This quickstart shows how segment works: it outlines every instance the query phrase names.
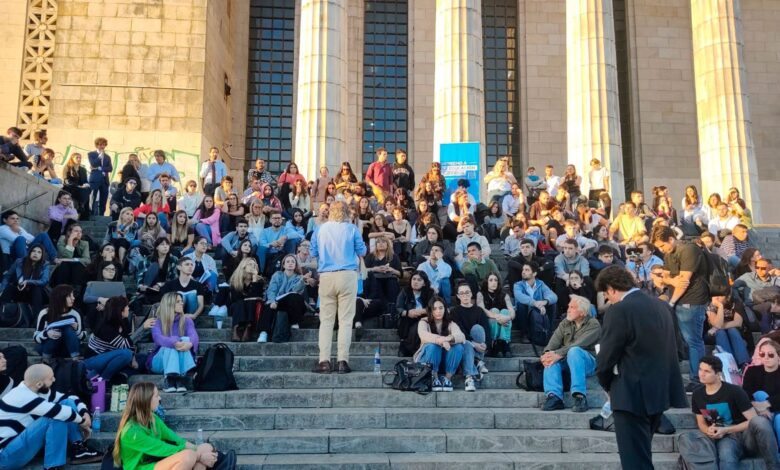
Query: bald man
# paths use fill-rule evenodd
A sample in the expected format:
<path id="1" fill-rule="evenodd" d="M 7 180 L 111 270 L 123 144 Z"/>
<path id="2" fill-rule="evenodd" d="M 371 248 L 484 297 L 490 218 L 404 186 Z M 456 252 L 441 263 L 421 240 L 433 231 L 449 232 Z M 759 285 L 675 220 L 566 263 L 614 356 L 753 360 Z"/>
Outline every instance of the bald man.
<path id="1" fill-rule="evenodd" d="M 73 396 L 67 397 L 51 388 L 55 380 L 52 368 L 43 364 L 35 364 L 26 369 L 23 382 L 0 399 L 0 470 L 24 468 L 37 454 L 43 446 L 44 450 L 44 469 L 52 469 L 66 465 L 68 445 L 70 443 L 70 464 L 77 464 L 100 461 L 102 457 L 100 453 L 89 448 L 84 442 L 90 435 L 91 419 L 86 406 Z"/>

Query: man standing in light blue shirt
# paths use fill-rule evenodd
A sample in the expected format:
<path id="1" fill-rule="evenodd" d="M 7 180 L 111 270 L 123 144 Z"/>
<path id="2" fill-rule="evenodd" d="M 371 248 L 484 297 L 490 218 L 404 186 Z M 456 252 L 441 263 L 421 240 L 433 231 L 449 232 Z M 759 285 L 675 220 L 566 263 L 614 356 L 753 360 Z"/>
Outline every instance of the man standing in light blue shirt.
<path id="1" fill-rule="evenodd" d="M 341 374 L 352 372 L 348 364 L 353 322 L 356 306 L 359 262 L 359 258 L 365 255 L 367 250 L 359 229 L 349 221 L 349 209 L 346 203 L 337 200 L 330 206 L 329 220 L 320 226 L 314 233 L 311 240 L 311 256 L 318 259 L 320 278 L 319 295 L 320 301 L 319 361 L 312 372 L 329 374 L 334 371 L 330 364 L 332 338 L 336 317 L 338 316 L 339 325 L 336 372 Z"/>
<path id="2" fill-rule="evenodd" d="M 180 182 L 180 177 L 178 171 L 172 164 L 166 161 L 166 153 L 162 150 L 155 150 L 154 155 L 155 163 L 151 164 L 148 169 L 147 174 L 148 179 L 151 180 L 150 191 L 161 188 L 160 176 L 164 174 L 168 175 L 172 181 Z"/>

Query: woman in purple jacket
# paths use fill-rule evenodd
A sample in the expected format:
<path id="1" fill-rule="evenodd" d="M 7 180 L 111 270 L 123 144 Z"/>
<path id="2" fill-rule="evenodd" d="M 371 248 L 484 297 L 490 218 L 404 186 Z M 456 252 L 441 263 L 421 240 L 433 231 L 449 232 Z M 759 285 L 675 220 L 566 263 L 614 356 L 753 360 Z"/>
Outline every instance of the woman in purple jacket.
<path id="1" fill-rule="evenodd" d="M 152 335 L 153 341 L 157 347 L 151 358 L 150 369 L 155 373 L 161 373 L 165 375 L 163 392 L 186 392 L 186 374 L 195 367 L 195 356 L 198 348 L 199 338 L 193 320 L 183 315 L 184 303 L 181 295 L 171 291 L 163 296 L 157 314 L 159 319 L 152 328 Z"/>

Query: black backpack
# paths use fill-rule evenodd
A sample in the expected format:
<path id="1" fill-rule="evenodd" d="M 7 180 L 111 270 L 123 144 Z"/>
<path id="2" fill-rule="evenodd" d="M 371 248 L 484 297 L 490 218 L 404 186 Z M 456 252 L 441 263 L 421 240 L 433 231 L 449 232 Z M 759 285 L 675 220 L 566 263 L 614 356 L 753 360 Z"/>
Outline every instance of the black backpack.
<path id="1" fill-rule="evenodd" d="M 89 403 L 93 390 L 92 384 L 88 377 L 86 365 L 83 361 L 75 361 L 67 359 L 58 359 L 54 367 L 54 373 L 55 381 L 53 385 L 53 389 L 66 395 L 76 395 L 83 403 Z"/>
<path id="2" fill-rule="evenodd" d="M 544 347 L 549 341 L 552 335 L 552 319 L 553 311 L 551 309 L 544 314 L 537 308 L 530 308 L 528 314 L 528 319 L 527 332 L 528 338 L 532 345 Z"/>
<path id="3" fill-rule="evenodd" d="M 196 373 L 193 380 L 194 391 L 219 391 L 238 390 L 233 372 L 234 354 L 225 343 L 218 343 L 213 346 L 208 348 L 203 356 L 198 361 L 196 368 Z"/>
<path id="4" fill-rule="evenodd" d="M 731 292 L 728 262 L 716 254 L 710 253 L 709 251 L 702 249 L 702 253 L 705 258 L 707 269 L 707 281 L 710 293 L 710 296 L 728 296 Z"/>
<path id="5" fill-rule="evenodd" d="M 7 328 L 27 328 L 32 326 L 32 311 L 29 304 L 7 302 L 0 307 L 0 327 Z"/>
<path id="6" fill-rule="evenodd" d="M 430 364 L 420 363 L 413 362 L 409 360 L 403 360 L 396 363 L 392 372 L 386 373 L 383 379 L 385 385 L 390 385 L 393 389 L 401 391 L 413 391 L 422 394 L 426 394 L 432 391 L 432 369 Z M 387 383 L 387 377 L 392 377 L 392 383 Z"/>
<path id="7" fill-rule="evenodd" d="M 7 367 L 4 373 L 13 379 L 15 384 L 19 384 L 23 381 L 24 373 L 28 366 L 28 355 L 26 349 L 22 346 L 18 345 L 14 345 L 3 349 L 2 351 L 7 363 Z"/>

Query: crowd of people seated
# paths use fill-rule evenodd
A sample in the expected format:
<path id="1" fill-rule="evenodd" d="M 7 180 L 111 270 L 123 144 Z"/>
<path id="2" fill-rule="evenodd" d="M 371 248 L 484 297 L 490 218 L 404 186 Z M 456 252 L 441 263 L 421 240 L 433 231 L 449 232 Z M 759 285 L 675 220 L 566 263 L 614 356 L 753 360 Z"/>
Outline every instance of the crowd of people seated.
<path id="1" fill-rule="evenodd" d="M 560 177 L 549 164 L 540 176 L 530 167 L 518 182 L 505 157 L 484 178 L 488 200 L 478 204 L 466 179 L 448 196 L 438 161 L 417 181 L 403 149 L 396 150 L 394 165 L 383 148 L 361 179 L 345 161 L 333 178 L 325 166 L 311 182 L 291 162 L 280 175 L 270 173 L 260 158 L 246 176 L 243 194 L 214 147 L 200 169 L 200 181 L 182 181 L 162 150 L 155 152 L 155 163 L 147 166 L 134 157 L 122 168 L 113 192 L 108 178 L 112 170 L 105 139 L 97 139 L 86 170 L 75 155 L 69 159 L 62 191 L 50 211 L 50 230 L 34 235 L 24 230 L 15 211 L 3 212 L 0 239 L 5 271 L 0 288 L 3 301 L 31 305 L 36 320 L 35 340 L 45 361 L 62 356 L 85 361 L 92 373 L 120 381 L 142 370 L 166 375 L 162 392 L 186 391 L 199 345 L 195 320 L 203 314 L 232 318 L 232 341 L 282 341 L 318 308 L 318 260 L 310 255 L 309 239 L 328 218 L 330 204 L 343 200 L 369 251 L 361 262 L 354 329 L 359 340 L 365 322 L 373 316 L 398 329 L 401 354 L 434 365 L 434 390 L 452 391 L 452 375 L 462 370 L 466 391 L 476 391 L 486 370 L 485 356 L 512 357 L 512 339 L 542 345 L 546 399 L 543 410 L 563 408 L 563 375 L 570 374 L 575 412 L 588 410 L 586 376 L 593 375 L 600 320 L 610 303 L 593 283 L 600 272 L 615 264 L 630 271 L 636 286 L 667 302 L 679 326 L 681 354 L 690 360 L 690 391 L 698 389 L 706 342 L 733 356 L 741 369 L 749 365 L 753 344 L 751 330 L 771 334 L 780 324 L 780 271 L 759 253 L 751 241 L 752 218 L 737 188 L 730 188 L 725 198 L 713 194 L 703 201 L 694 185 L 687 188 L 678 214 L 666 187 L 652 188 L 652 204 L 645 203 L 642 191 L 631 192 L 630 200 L 612 208 L 608 172 L 594 159 L 588 174 L 580 176 L 571 164 Z M 88 238 L 79 221 L 107 211 L 112 215 L 102 241 Z M 734 288 L 722 293 L 711 290 L 712 266 L 725 266 Z M 140 337 L 156 346 L 149 355 L 140 355 L 134 345 Z M 129 274 L 138 288 L 128 293 L 118 286 Z M 547 336 L 539 343 L 537 320 L 547 321 Z M 47 325 L 67 319 L 69 326 L 50 329 Z M 493 259 L 505 257 L 503 274 Z M 588 179 L 589 194 L 582 194 L 583 177 Z M 149 305 L 155 314 L 144 320 Z"/>

